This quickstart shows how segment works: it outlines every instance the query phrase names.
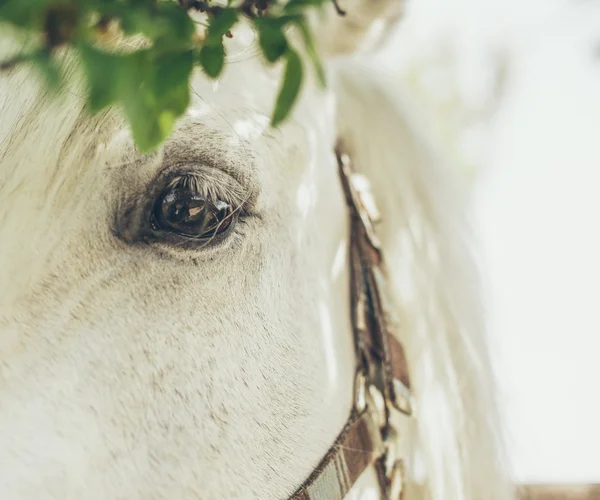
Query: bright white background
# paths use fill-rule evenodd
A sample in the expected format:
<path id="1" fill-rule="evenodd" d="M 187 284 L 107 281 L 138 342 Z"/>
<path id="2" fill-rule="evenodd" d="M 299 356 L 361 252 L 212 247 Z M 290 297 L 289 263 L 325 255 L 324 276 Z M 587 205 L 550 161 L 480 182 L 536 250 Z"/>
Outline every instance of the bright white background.
<path id="1" fill-rule="evenodd" d="M 525 481 L 600 481 L 600 33 L 600 2 L 578 0 L 412 0 L 398 49 L 387 55 L 395 61 L 402 60 L 404 76 L 429 117 L 429 128 L 446 150 L 446 156 L 474 182 L 472 208 L 485 258 L 484 270 L 489 284 L 489 317 L 497 369 L 501 381 L 513 469 L 518 479 Z"/>

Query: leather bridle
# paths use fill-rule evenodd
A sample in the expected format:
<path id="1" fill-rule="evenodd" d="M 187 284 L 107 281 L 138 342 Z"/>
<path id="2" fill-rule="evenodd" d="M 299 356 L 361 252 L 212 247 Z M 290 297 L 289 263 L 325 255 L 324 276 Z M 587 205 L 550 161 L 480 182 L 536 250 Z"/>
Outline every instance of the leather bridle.
<path id="1" fill-rule="evenodd" d="M 411 417 L 414 413 L 407 363 L 402 345 L 394 334 L 392 328 L 394 321 L 386 294 L 385 272 L 380 243 L 372 225 L 380 219 L 369 192 L 361 186 L 361 176 L 352 172 L 349 157 L 338 148 L 336 152 L 342 184 L 350 214 L 350 284 L 351 318 L 354 336 L 357 364 L 354 401 L 350 417 L 341 433 L 313 472 L 289 500 L 341 500 L 349 491 L 364 471 L 371 465 L 375 466 L 383 499 L 400 500 L 404 491 L 406 457 L 397 451 L 398 433 L 393 413 Z"/>

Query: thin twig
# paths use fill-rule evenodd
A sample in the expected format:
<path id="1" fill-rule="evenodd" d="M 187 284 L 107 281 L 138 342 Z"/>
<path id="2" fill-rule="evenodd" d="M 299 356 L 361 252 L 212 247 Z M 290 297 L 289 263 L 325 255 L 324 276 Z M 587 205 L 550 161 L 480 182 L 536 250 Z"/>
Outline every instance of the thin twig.
<path id="1" fill-rule="evenodd" d="M 345 16 L 346 15 L 346 11 L 345 11 L 340 7 L 338 1 L 340 0 L 332 0 L 334 6 L 338 15 L 343 16 Z"/>
<path id="2" fill-rule="evenodd" d="M 32 59 L 33 55 L 31 54 L 21 54 L 5 61 L 0 62 L 0 71 L 7 71 L 12 69 L 20 63 L 28 61 Z"/>

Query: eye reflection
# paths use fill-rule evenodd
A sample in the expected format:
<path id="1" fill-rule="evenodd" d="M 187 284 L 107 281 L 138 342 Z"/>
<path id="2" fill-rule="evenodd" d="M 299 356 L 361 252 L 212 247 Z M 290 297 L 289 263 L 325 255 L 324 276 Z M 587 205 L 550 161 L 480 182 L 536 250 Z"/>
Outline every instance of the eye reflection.
<path id="1" fill-rule="evenodd" d="M 214 199 L 199 192 L 188 182 L 184 181 L 167 188 L 159 197 L 156 202 L 152 214 L 152 224 L 154 228 L 190 238 L 201 239 L 208 239 L 228 231 L 232 226 L 234 211 L 230 204 L 222 200 Z"/>

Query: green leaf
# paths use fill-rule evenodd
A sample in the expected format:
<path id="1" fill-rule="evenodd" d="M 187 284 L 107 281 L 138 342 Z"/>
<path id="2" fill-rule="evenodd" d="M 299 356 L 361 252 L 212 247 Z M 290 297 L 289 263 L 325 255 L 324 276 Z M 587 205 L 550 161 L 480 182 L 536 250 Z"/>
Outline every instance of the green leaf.
<path id="1" fill-rule="evenodd" d="M 285 25 L 281 20 L 275 18 L 264 17 L 260 18 L 255 18 L 254 22 L 259 32 L 259 43 L 264 55 L 269 62 L 275 62 L 288 50 L 288 44 L 283 29 Z"/>
<path id="2" fill-rule="evenodd" d="M 161 140 L 162 135 L 158 121 L 158 113 L 157 104 L 152 93 L 149 83 L 150 69 L 150 56 L 148 51 L 144 50 L 128 55 L 126 64 L 121 75 L 123 87 L 123 92 L 120 97 L 125 115 L 130 125 L 134 141 L 139 149 L 144 152 L 149 151 Z"/>
<path id="3" fill-rule="evenodd" d="M 130 125 L 135 143 L 142 152 L 149 152 L 166 139 L 171 132 L 176 119 L 184 113 L 188 107 L 190 100 L 189 81 L 193 65 L 192 51 L 188 51 L 181 53 L 175 52 L 157 55 L 153 49 L 142 50 L 129 54 L 116 54 L 104 52 L 90 45 L 84 45 L 81 49 L 82 58 L 90 86 L 89 100 L 91 110 L 94 112 L 118 101 L 122 104 L 127 119 Z"/>
<path id="4" fill-rule="evenodd" d="M 308 55 L 312 61 L 319 84 L 323 89 L 326 85 L 326 77 L 324 69 L 319 58 L 319 56 L 316 50 L 313 38 L 305 18 L 301 18 L 296 23 L 300 31 L 304 41 Z"/>
<path id="5" fill-rule="evenodd" d="M 156 2 L 156 0 L 129 0 L 128 3 L 134 6 L 144 6 L 153 7 Z M 108 3 L 112 1 L 114 2 L 118 2 L 121 0 L 108 0 L 107 4 Z M 105 0 L 99 0 L 102 1 L 107 1 Z"/>
<path id="6" fill-rule="evenodd" d="M 87 79 L 88 85 L 88 102 L 91 112 L 94 113 L 108 106 L 117 102 L 120 98 L 123 90 L 122 79 L 122 73 L 127 57 L 119 54 L 115 54 L 102 51 L 88 44 L 82 44 L 80 47 L 80 53 Z"/>
<path id="7" fill-rule="evenodd" d="M 121 6 L 113 7 L 112 5 L 102 10 L 106 14 L 114 14 L 120 16 L 120 26 L 126 35 L 132 35 L 140 33 L 148 35 L 149 32 L 154 34 L 152 24 L 148 12 L 144 10 L 132 8 L 126 9 Z"/>
<path id="8" fill-rule="evenodd" d="M 156 94 L 161 95 L 168 94 L 171 90 L 189 82 L 193 67 L 193 56 L 192 51 L 188 51 L 181 53 L 169 53 L 158 56 L 154 64 L 156 77 L 155 86 Z"/>
<path id="9" fill-rule="evenodd" d="M 63 82 L 63 75 L 58 65 L 47 51 L 42 51 L 32 58 L 35 65 L 41 72 L 45 80 L 48 87 L 51 91 L 57 91 Z"/>
<path id="10" fill-rule="evenodd" d="M 298 54 L 292 50 L 288 50 L 286 58 L 287 59 L 283 83 L 277 98 L 275 109 L 270 123 L 274 127 L 278 125 L 287 118 L 299 94 L 303 74 L 302 63 Z"/>
<path id="11" fill-rule="evenodd" d="M 217 45 L 222 44 L 222 37 L 229 32 L 229 31 L 237 21 L 237 9 L 233 8 L 225 8 L 220 11 L 211 19 L 208 30 L 206 41 L 207 45 Z"/>
<path id="12" fill-rule="evenodd" d="M 189 81 L 192 71 L 193 63 L 191 50 L 182 54 L 173 54 L 169 56 L 161 56 L 152 64 L 153 78 L 153 90 L 163 121 L 167 115 L 172 117 L 173 121 L 185 112 L 189 104 L 190 98 Z"/>
<path id="13" fill-rule="evenodd" d="M 195 25 L 187 12 L 176 3 L 171 1 L 164 3 L 159 3 L 156 7 L 156 14 L 162 30 L 158 29 L 155 39 L 163 39 L 173 43 L 179 43 L 184 44 L 192 41 L 195 31 Z"/>
<path id="14" fill-rule="evenodd" d="M 125 114 L 130 125 L 134 141 L 139 150 L 143 152 L 150 152 L 167 137 L 170 132 L 169 123 L 167 120 L 162 121 L 153 104 L 152 96 L 148 94 L 147 88 L 133 95 L 123 103 Z"/>
<path id="15" fill-rule="evenodd" d="M 223 44 L 223 37 L 231 28 L 237 20 L 237 10 L 233 8 L 224 8 L 211 19 L 208 30 L 205 44 L 201 49 L 199 55 L 199 61 L 205 72 L 209 76 L 216 79 L 221 73 L 224 65 L 225 57 L 225 50 Z"/>
<path id="16" fill-rule="evenodd" d="M 169 126 L 169 134 L 175 120 L 184 114 L 190 103 L 190 88 L 187 82 L 186 82 L 173 87 L 169 93 L 160 96 L 159 103 L 161 109 L 160 114 L 161 120 L 164 120 L 167 115 L 172 122 Z"/>
<path id="17" fill-rule="evenodd" d="M 220 74 L 224 66 L 225 52 L 222 43 L 217 45 L 205 45 L 201 50 L 199 56 L 200 63 L 207 75 L 213 78 L 217 78 Z"/>
<path id="18" fill-rule="evenodd" d="M 145 50 L 129 55 L 126 69 L 122 73 L 124 91 L 121 100 L 125 114 L 130 124 L 134 140 L 138 148 L 143 152 L 151 151 L 166 139 L 170 134 L 176 119 L 184 113 L 190 102 L 188 79 L 183 71 L 179 72 L 178 83 L 174 81 L 172 86 L 165 92 L 160 92 L 165 89 L 162 79 L 163 66 L 157 65 L 152 52 Z"/>
<path id="19" fill-rule="evenodd" d="M 196 60 L 208 76 L 215 78 L 222 73 L 225 61 L 223 38 L 243 14 L 240 2 L 228 2 L 226 8 L 216 7 L 212 0 L 206 42 L 196 49 L 195 24 L 180 3 L 173 0 L 0 0 L 0 22 L 30 31 L 33 37 L 48 44 L 34 57 L 17 60 L 14 64 L 32 62 L 43 74 L 51 88 L 59 88 L 64 77 L 51 49 L 57 46 L 78 49 L 88 84 L 87 96 L 90 109 L 96 111 L 118 103 L 123 107 L 137 145 L 143 151 L 150 151 L 169 135 L 177 118 L 185 112 L 190 100 L 189 80 Z M 271 122 L 276 126 L 288 117 L 300 93 L 303 71 L 301 58 L 289 45 L 286 33 L 286 26 L 297 25 L 319 80 L 323 83 L 325 76 L 305 16 L 306 8 L 323 5 L 330 0 L 267 0 L 259 5 L 279 5 L 284 8 L 262 12 L 258 18 L 252 19 L 258 31 L 261 49 L 268 62 L 286 59 L 282 80 Z M 94 45 L 97 26 L 91 26 L 97 19 L 118 21 L 127 35 L 143 35 L 150 43 L 146 48 L 127 54 L 106 52 Z"/>
<path id="20" fill-rule="evenodd" d="M 295 10 L 299 10 L 306 7 L 319 7 L 323 5 L 326 0 L 289 0 L 287 4 L 284 7 L 284 12 L 294 11 Z"/>
<path id="21" fill-rule="evenodd" d="M 19 27 L 32 29 L 40 28 L 43 21 L 44 14 L 47 7 L 51 4 L 53 0 L 0 0 L 0 19 L 7 21 Z"/>
<path id="22" fill-rule="evenodd" d="M 112 11 L 121 18 L 121 26 L 124 32 L 129 35 L 143 34 L 151 40 L 160 42 L 161 48 L 187 47 L 192 44 L 195 31 L 195 26 L 187 12 L 175 3 L 170 1 L 160 3 L 155 6 L 149 5 L 133 6 L 126 8 L 119 4 L 111 5 L 101 9 L 104 14 Z"/>

